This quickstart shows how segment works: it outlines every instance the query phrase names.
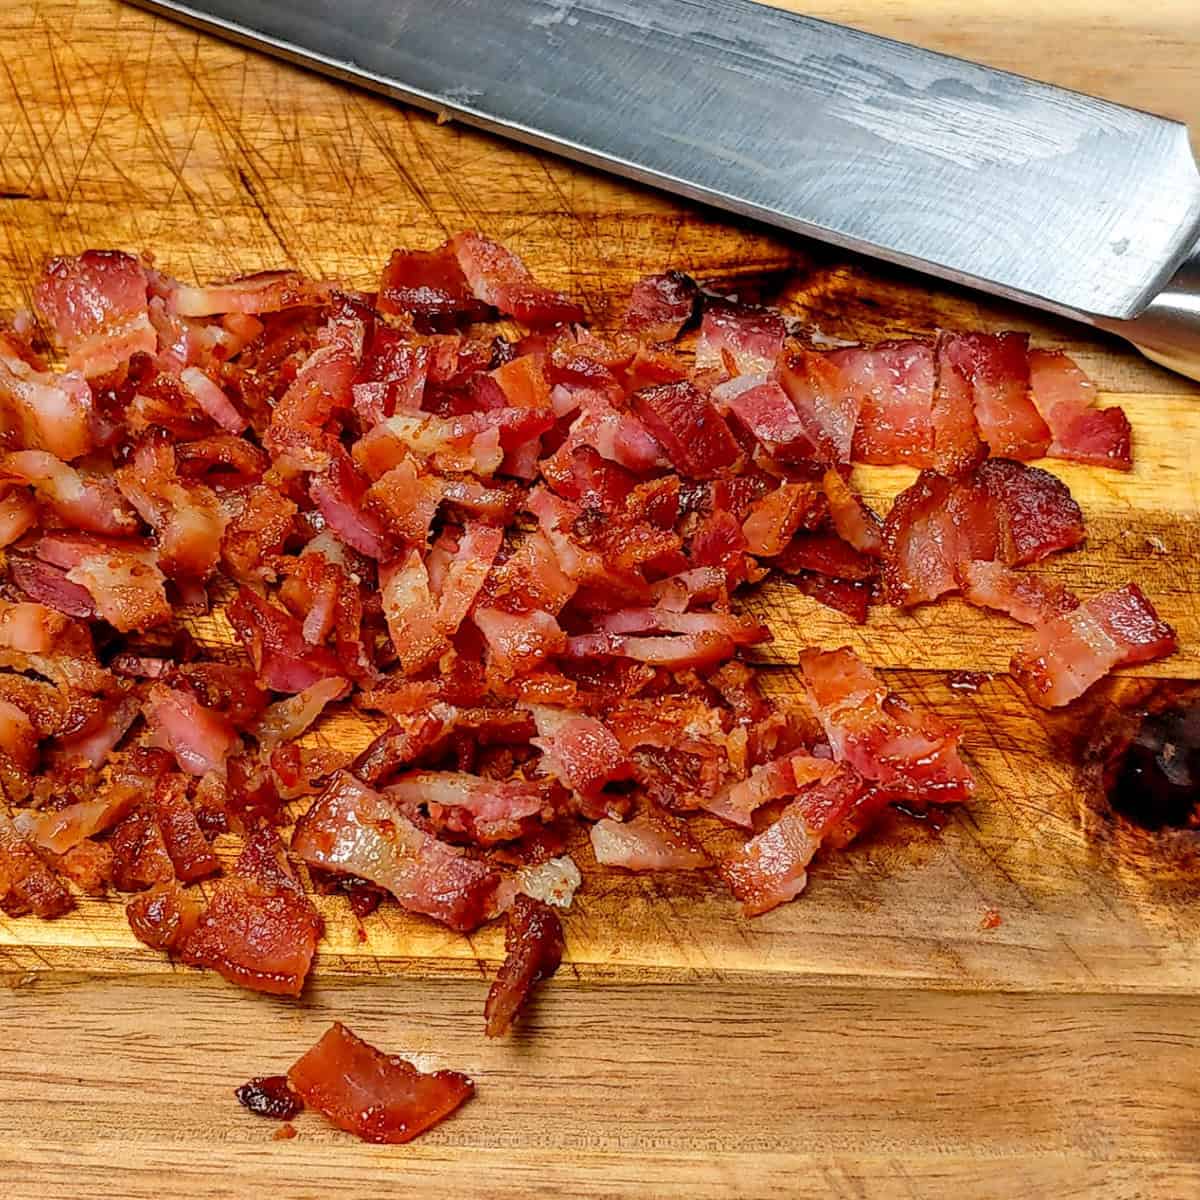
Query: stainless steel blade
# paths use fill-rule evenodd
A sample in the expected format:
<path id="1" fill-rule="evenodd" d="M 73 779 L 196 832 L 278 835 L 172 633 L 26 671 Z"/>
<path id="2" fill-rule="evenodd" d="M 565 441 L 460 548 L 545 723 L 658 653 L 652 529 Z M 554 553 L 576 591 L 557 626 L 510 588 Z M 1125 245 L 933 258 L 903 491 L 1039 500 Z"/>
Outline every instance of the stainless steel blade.
<path id="1" fill-rule="evenodd" d="M 967 62 L 744 0 L 188 0 L 136 0 L 142 4 L 407 101 L 687 196 L 849 248 L 1104 325 L 1142 314 L 1186 258 L 1200 235 L 1200 180 L 1184 125 Z"/>

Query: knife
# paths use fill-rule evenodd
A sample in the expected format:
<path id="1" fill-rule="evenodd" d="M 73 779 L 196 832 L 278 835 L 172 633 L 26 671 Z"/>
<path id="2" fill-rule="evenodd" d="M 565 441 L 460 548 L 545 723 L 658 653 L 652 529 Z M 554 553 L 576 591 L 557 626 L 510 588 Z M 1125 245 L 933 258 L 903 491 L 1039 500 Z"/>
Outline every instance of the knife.
<path id="1" fill-rule="evenodd" d="M 1200 179 L 1184 124 L 961 60 L 746 0 L 187 0 L 134 0 L 144 7 L 437 113 L 769 224 L 1089 323 L 1127 338 L 1151 359 L 1200 380 Z"/>

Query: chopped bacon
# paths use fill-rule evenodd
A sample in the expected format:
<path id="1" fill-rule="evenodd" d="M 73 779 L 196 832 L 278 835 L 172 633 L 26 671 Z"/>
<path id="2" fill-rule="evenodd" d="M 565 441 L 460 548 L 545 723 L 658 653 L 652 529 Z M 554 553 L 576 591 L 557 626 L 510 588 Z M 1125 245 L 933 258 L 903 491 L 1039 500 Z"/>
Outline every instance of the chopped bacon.
<path id="1" fill-rule="evenodd" d="M 196 287 L 177 284 L 171 289 L 170 298 L 175 312 L 184 317 L 195 318 L 221 314 L 248 314 L 255 315 L 278 312 L 290 308 L 314 304 L 321 298 L 324 288 L 311 283 L 294 271 L 267 271 L 204 287 Z"/>
<path id="2" fill-rule="evenodd" d="M 929 462 L 933 448 L 932 408 L 934 397 L 935 362 L 932 348 L 925 341 L 885 342 L 870 348 L 848 348 L 833 351 L 828 357 L 841 373 L 843 384 L 857 403 L 858 419 L 853 441 L 853 458 L 866 463 L 909 463 L 922 466 Z"/>
<path id="3" fill-rule="evenodd" d="M 380 518 L 363 504 L 368 492 L 368 484 L 360 477 L 349 456 L 340 448 L 331 455 L 328 471 L 314 478 L 309 492 L 329 526 L 344 543 L 368 557 L 380 560 L 388 558 L 392 551 L 392 543 Z"/>
<path id="4" fill-rule="evenodd" d="M 54 854 L 63 854 L 86 839 L 117 824 L 145 799 L 144 791 L 134 781 L 117 776 L 97 799 L 77 801 L 60 809 L 37 812 L 22 809 L 13 820 L 22 835 L 35 845 Z"/>
<path id="5" fill-rule="evenodd" d="M 861 553 L 839 538 L 826 533 L 801 533 L 796 535 L 777 557 L 777 566 L 788 574 L 803 570 L 845 580 L 864 581 L 876 578 L 880 572 L 878 560 Z"/>
<path id="6" fill-rule="evenodd" d="M 197 403 L 216 424 L 230 433 L 239 435 L 247 426 L 247 421 L 231 402 L 228 396 L 198 367 L 185 367 L 180 374 L 180 381 Z"/>
<path id="7" fill-rule="evenodd" d="M 445 635 L 453 635 L 457 631 L 472 609 L 503 542 L 503 532 L 497 528 L 471 522 L 462 531 L 456 548 L 446 565 L 445 576 L 438 589 L 437 626 Z"/>
<path id="8" fill-rule="evenodd" d="M 1044 707 L 1059 707 L 1078 697 L 1115 667 L 1148 662 L 1173 653 L 1178 643 L 1174 629 L 1158 617 L 1154 607 L 1134 582 L 1120 588 L 1099 594 L 1071 611 L 1038 624 L 1029 643 L 1014 655 L 1010 669 L 1034 702 Z"/>
<path id="9" fill-rule="evenodd" d="M 231 722 L 221 714 L 205 706 L 190 693 L 157 684 L 151 687 L 144 709 L 150 733 L 150 744 L 172 752 L 182 770 L 197 777 L 213 772 L 224 774 L 226 758 L 238 748 L 239 738 Z"/>
<path id="10" fill-rule="evenodd" d="M 584 320 L 584 310 L 561 294 L 537 284 L 523 262 L 509 250 L 476 233 L 462 233 L 451 239 L 449 244 L 475 298 L 535 328 Z"/>
<path id="11" fill-rule="evenodd" d="M 509 911 L 505 936 L 505 960 L 488 994 L 485 1006 L 485 1031 L 487 1037 L 499 1037 L 507 1032 L 536 984 L 552 976 L 560 964 L 564 948 L 562 925 L 552 907 L 519 893 Z"/>
<path id="12" fill-rule="evenodd" d="M 107 374 L 138 353 L 154 355 L 157 348 L 157 334 L 150 320 L 147 299 L 148 278 L 142 266 L 133 257 L 116 251 L 88 251 L 76 258 L 52 259 L 34 293 L 35 304 L 58 342 L 68 353 L 68 369 L 81 371 L 90 378 Z"/>
<path id="13" fill-rule="evenodd" d="M 308 1106 L 321 1112 L 332 1124 L 370 1143 L 404 1143 L 415 1138 L 450 1115 L 474 1094 L 474 1084 L 466 1075 L 446 1070 L 425 1074 L 399 1056 L 388 1056 L 368 1044 L 338 1022 L 288 1071 L 289 1084 Z"/>
<path id="14" fill-rule="evenodd" d="M 0 422 L 12 447 L 46 451 L 65 461 L 75 460 L 93 449 L 93 406 L 91 389 L 81 372 L 73 371 L 58 376 L 35 371 L 23 362 L 0 354 Z"/>
<path id="15" fill-rule="evenodd" d="M 1051 441 L 1050 431 L 1031 399 L 1028 336 L 1022 333 L 1007 332 L 996 334 L 979 333 L 945 334 L 939 344 L 939 371 L 960 377 L 944 386 L 970 388 L 979 431 L 994 456 L 1026 460 L 1044 455 Z"/>
<path id="16" fill-rule="evenodd" d="M 630 778 L 633 773 L 633 764 L 615 736 L 595 717 L 537 704 L 529 706 L 536 724 L 538 736 L 532 742 L 542 753 L 541 770 L 557 778 L 584 798 L 595 798 L 606 784 Z"/>
<path id="17" fill-rule="evenodd" d="M 262 748 L 268 750 L 301 736 L 320 716 L 328 704 L 344 697 L 350 690 L 348 680 L 332 677 L 319 680 L 295 695 L 276 702 L 265 710 L 252 732 Z"/>
<path id="18" fill-rule="evenodd" d="M 827 463 L 849 462 L 862 400 L 862 390 L 849 387 L 841 369 L 830 355 L 818 354 L 799 347 L 781 357 L 780 381 L 797 412 L 806 437 L 816 451 L 816 457 Z"/>
<path id="19" fill-rule="evenodd" d="M 719 864 L 719 870 L 734 896 L 741 901 L 743 916 L 760 915 L 800 895 L 807 883 L 807 868 L 825 837 L 850 815 L 863 790 L 862 780 L 852 768 L 841 766 L 831 775 L 807 787 L 766 830 L 747 841 L 744 846 Z"/>
<path id="20" fill-rule="evenodd" d="M 96 618 L 96 610 L 88 590 L 80 585 L 69 580 L 64 570 L 36 559 L 14 555 L 9 557 L 8 563 L 10 576 L 19 589 L 32 599 L 69 617 L 84 618 Z"/>
<path id="21" fill-rule="evenodd" d="M 724 419 L 710 401 L 689 382 L 681 381 L 643 389 L 633 396 L 634 408 L 655 440 L 661 445 L 674 467 L 682 474 L 698 478 L 710 478 L 733 466 L 739 456 L 738 445 Z"/>
<path id="22" fill-rule="evenodd" d="M 252 1079 L 234 1090 L 239 1103 L 256 1115 L 278 1120 L 289 1121 L 303 1111 L 304 1105 L 300 1097 L 291 1090 L 286 1076 L 271 1076 Z"/>
<path id="23" fill-rule="evenodd" d="M 622 322 L 624 329 L 648 342 L 674 341 L 693 317 L 698 293 L 695 281 L 678 271 L 669 271 L 663 274 L 647 276 L 634 285 Z"/>
<path id="24" fill-rule="evenodd" d="M 19 539 L 38 522 L 38 507 L 29 490 L 24 488 L 14 488 L 0 499 L 0 548 L 7 547 Z"/>
<path id="25" fill-rule="evenodd" d="M 432 251 L 395 250 L 384 269 L 379 288 L 378 307 L 381 312 L 395 314 L 407 312 L 436 326 L 447 320 L 467 322 L 485 320 L 491 313 L 492 303 L 472 294 L 455 252 L 448 243 Z"/>
<path id="26" fill-rule="evenodd" d="M 110 753 L 123 739 L 143 709 L 136 694 L 116 693 L 96 702 L 93 716 L 72 731 L 57 738 L 52 756 L 57 762 L 79 758 L 96 768 L 103 766 Z"/>
<path id="27" fill-rule="evenodd" d="M 808 427 L 801 419 L 794 404 L 780 384 L 763 376 L 741 375 L 713 388 L 712 396 L 719 406 L 728 410 L 763 446 L 771 455 L 784 461 L 815 456 L 816 449 L 808 434 Z"/>
<path id="28" fill-rule="evenodd" d="M 195 931 L 203 911 L 200 902 L 174 882 L 158 885 L 134 897 L 126 906 L 126 916 L 132 931 L 139 940 L 154 949 L 169 953 L 178 953 Z"/>
<path id="29" fill-rule="evenodd" d="M 38 603 L 11 603 L 0 599 L 0 648 L 15 650 L 32 654 L 45 654 L 53 649 L 67 623 L 62 614 Z"/>
<path id="30" fill-rule="evenodd" d="M 274 833 L 260 831 L 250 835 L 236 866 L 236 875 L 219 880 L 196 926 L 180 947 L 180 959 L 188 965 L 209 967 L 232 982 L 260 992 L 296 996 L 302 991 L 322 929 L 322 920 L 298 884 Z"/>
<path id="31" fill-rule="evenodd" d="M 950 335 L 942 334 L 937 341 L 937 379 L 930 410 L 931 435 L 932 439 L 929 465 L 943 474 L 955 475 L 974 468 L 988 454 L 987 445 L 980 436 L 975 407 L 975 394 L 970 377 L 956 365 L 955 342 Z"/>
<path id="32" fill-rule="evenodd" d="M 590 830 L 591 843 L 597 862 L 607 866 L 619 866 L 631 871 L 654 870 L 690 870 L 711 866 L 710 858 L 688 829 L 686 823 L 654 805 L 651 806 L 627 822 L 621 823 L 608 818 L 601 819 Z"/>
<path id="33" fill-rule="evenodd" d="M 67 526 L 97 534 L 117 536 L 135 534 L 139 528 L 138 517 L 119 492 L 109 476 L 86 476 L 46 451 L 28 450 L 6 455 L 0 463 L 0 474 L 10 476 L 33 486 L 37 494 Z"/>
<path id="34" fill-rule="evenodd" d="M 485 864 L 466 857 L 461 849 L 442 842 L 421 830 L 405 816 L 399 803 L 342 772 L 297 823 L 292 842 L 292 852 L 311 866 L 364 879 L 387 889 L 408 910 L 428 915 L 461 932 L 471 931 L 487 918 L 500 876 Z"/>
<path id="35" fill-rule="evenodd" d="M 729 375 L 765 375 L 771 371 L 783 349 L 786 331 L 783 319 L 775 312 L 736 304 L 706 297 L 695 359 L 696 370 L 716 368 Z"/>
<path id="36" fill-rule="evenodd" d="M 731 785 L 717 796 L 700 802 L 702 807 L 730 823 L 751 829 L 753 813 L 771 801 L 793 796 L 804 787 L 827 780 L 839 768 L 829 760 L 814 757 L 806 751 L 796 751 L 753 768 L 748 777 Z"/>
<path id="37" fill-rule="evenodd" d="M 418 550 L 413 549 L 402 564 L 391 564 L 380 569 L 380 580 L 383 609 L 393 644 L 405 675 L 413 675 L 423 670 L 442 656 L 449 647 L 448 640 L 438 622 L 438 609 L 430 589 L 428 569 Z"/>
<path id="38" fill-rule="evenodd" d="M 412 811 L 419 805 L 425 806 L 436 826 L 464 834 L 484 846 L 518 837 L 527 831 L 527 823 L 551 808 L 551 798 L 543 784 L 534 781 L 489 779 L 461 772 L 412 772 L 387 785 L 384 795 L 403 804 L 405 811 Z"/>
<path id="39" fill-rule="evenodd" d="M 227 523 L 221 543 L 221 557 L 226 568 L 236 580 L 245 583 L 274 578 L 274 570 L 269 564 L 272 557 L 281 554 L 288 535 L 292 532 L 298 511 L 296 503 L 273 488 L 263 485 L 251 488 L 245 498 L 243 508 Z"/>
<path id="40" fill-rule="evenodd" d="M 1017 572 L 999 562 L 968 561 L 957 565 L 957 577 L 964 598 L 971 604 L 1001 611 L 1016 620 L 1029 625 L 1044 624 L 1059 615 L 1070 612 L 1079 606 L 1079 599 L 1061 585 L 1033 574 Z"/>
<path id="41" fill-rule="evenodd" d="M 958 732 L 930 713 L 918 714 L 900 698 L 889 692 L 884 683 L 847 648 L 827 652 L 810 650 L 800 653 L 801 676 L 815 713 L 821 723 L 835 760 L 846 763 L 888 796 L 916 803 L 950 803 L 967 799 L 973 788 L 972 776 L 958 755 Z"/>
<path id="42" fill-rule="evenodd" d="M 336 656 L 325 647 L 311 645 L 304 637 L 301 624 L 287 612 L 243 587 L 226 608 L 226 613 L 235 631 L 245 647 L 264 686 L 276 691 L 291 693 L 300 692 L 322 679 L 343 677 L 345 668 Z"/>
<path id="43" fill-rule="evenodd" d="M 551 655 L 563 652 L 567 646 L 567 639 L 554 617 L 549 613 L 538 610 L 520 614 L 510 613 L 494 608 L 477 607 L 472 618 L 486 640 L 492 660 L 501 671 L 510 674 L 524 674 Z"/>
<path id="44" fill-rule="evenodd" d="M 73 907 L 73 899 L 61 881 L 24 839 L 7 816 L 0 812 L 0 909 L 12 917 L 32 913 L 47 920 L 61 915 Z"/>
<path id="45" fill-rule="evenodd" d="M 1047 452 L 1050 456 L 1129 471 L 1132 467 L 1130 425 L 1123 410 L 1116 407 L 1104 409 L 1095 408 L 1096 389 L 1071 358 L 1061 352 L 1036 350 L 1029 353 L 1030 380 L 1033 402 L 1051 431 L 1052 439 Z"/>
<path id="46" fill-rule="evenodd" d="M 814 485 L 802 483 L 784 483 L 755 502 L 741 527 L 748 552 L 763 557 L 773 557 L 782 553 L 798 530 L 813 523 L 814 514 L 821 511 L 818 504 L 823 495 Z"/>
<path id="47" fill-rule="evenodd" d="M 840 538 L 861 553 L 877 557 L 882 553 L 882 523 L 877 515 L 851 489 L 837 469 L 832 467 L 826 470 L 822 478 L 822 488 L 827 500 L 834 529 Z"/>

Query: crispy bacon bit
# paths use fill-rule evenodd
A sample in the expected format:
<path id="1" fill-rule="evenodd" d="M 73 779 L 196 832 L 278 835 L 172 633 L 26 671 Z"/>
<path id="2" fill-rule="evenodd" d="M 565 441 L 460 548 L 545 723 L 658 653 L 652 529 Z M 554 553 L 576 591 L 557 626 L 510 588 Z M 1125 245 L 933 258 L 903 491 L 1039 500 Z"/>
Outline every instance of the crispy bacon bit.
<path id="1" fill-rule="evenodd" d="M 224 775 L 226 758 L 238 748 L 239 738 L 231 722 L 221 714 L 205 706 L 191 693 L 155 684 L 150 690 L 144 709 L 150 733 L 150 744 L 169 751 L 175 756 L 181 770 L 198 777 L 214 772 Z"/>
<path id="2" fill-rule="evenodd" d="M 1016 572 L 998 562 L 966 562 L 958 565 L 957 571 L 959 583 L 964 597 L 971 604 L 998 610 L 1023 623 L 1036 626 L 1047 622 L 1059 615 L 1070 612 L 1079 606 L 1079 599 L 1062 586 L 1032 574 Z"/>
<path id="3" fill-rule="evenodd" d="M 109 373 L 138 353 L 153 355 L 157 347 L 157 336 L 148 314 L 146 273 L 136 259 L 115 251 L 88 251 L 77 258 L 58 258 L 51 261 L 35 290 L 35 303 L 58 343 L 69 353 L 68 368 L 82 371 L 90 378 Z"/>
<path id="4" fill-rule="evenodd" d="M 447 321 L 478 321 L 487 319 L 492 309 L 491 303 L 475 297 L 469 289 L 467 278 L 454 251 L 448 244 L 430 252 L 395 250 L 384 270 L 380 281 L 378 307 L 381 312 L 392 314 L 407 312 L 435 326 Z"/>
<path id="5" fill-rule="evenodd" d="M 690 870 L 711 866 L 710 858 L 688 829 L 686 823 L 654 805 L 649 805 L 646 810 L 624 823 L 605 818 L 597 822 L 589 833 L 597 863 L 608 866 L 619 866 L 631 871 L 652 870 Z"/>
<path id="6" fill-rule="evenodd" d="M 509 910 L 505 938 L 506 958 L 488 994 L 485 1006 L 485 1031 L 487 1037 L 499 1037 L 507 1032 L 536 984 L 552 976 L 560 964 L 564 948 L 562 925 L 551 907 L 520 893 Z"/>
<path id="7" fill-rule="evenodd" d="M 0 472 L 32 485 L 36 493 L 67 526 L 101 535 L 122 536 L 136 533 L 139 528 L 137 516 L 108 476 L 87 477 L 46 451 L 27 450 L 6 455 L 0 463 Z"/>
<path id="8" fill-rule="evenodd" d="M 557 778 L 584 798 L 594 799 L 606 784 L 630 778 L 633 773 L 633 765 L 619 742 L 609 730 L 596 718 L 543 705 L 531 705 L 530 709 L 536 722 L 538 737 L 531 742 L 542 751 L 541 769 Z"/>
<path id="9" fill-rule="evenodd" d="M 313 285 L 298 273 L 290 271 L 268 271 L 205 287 L 175 285 L 171 292 L 171 301 L 175 312 L 184 317 L 195 318 L 221 314 L 265 314 L 314 303 L 324 289 Z"/>
<path id="10" fill-rule="evenodd" d="M 253 730 L 254 735 L 264 750 L 269 750 L 301 736 L 320 716 L 328 704 L 344 697 L 351 690 L 348 681 L 339 677 L 319 680 L 295 695 L 276 702 L 265 710 Z"/>
<path id="11" fill-rule="evenodd" d="M 537 284 L 523 262 L 509 250 L 475 233 L 463 233 L 452 238 L 449 244 L 475 298 L 535 328 L 584 320 L 584 310 L 561 294 Z"/>
<path id="12" fill-rule="evenodd" d="M 194 931 L 183 942 L 179 956 L 187 965 L 210 967 L 229 980 L 254 990 L 283 995 L 300 995 L 322 928 L 321 919 L 295 879 L 274 833 L 259 831 L 250 836 L 236 866 L 236 877 L 220 879 Z"/>
<path id="13" fill-rule="evenodd" d="M 1094 597 L 1071 611 L 1038 625 L 1029 643 L 1012 658 L 1011 671 L 1035 702 L 1044 707 L 1059 707 L 1078 697 L 1115 667 L 1149 662 L 1173 653 L 1178 644 L 1174 629 L 1159 618 L 1154 608 L 1136 584 L 1132 583 Z"/>
<path id="14" fill-rule="evenodd" d="M 932 417 L 935 375 L 934 354 L 927 342 L 885 342 L 870 348 L 850 348 L 835 350 L 828 356 L 840 371 L 845 386 L 856 400 L 859 417 L 853 443 L 853 455 L 859 461 L 870 463 L 906 462 L 925 466 L 932 456 L 934 432 Z"/>
<path id="15" fill-rule="evenodd" d="M 266 601 L 247 588 L 242 588 L 226 610 L 230 621 L 246 649 L 264 686 L 276 691 L 291 693 L 300 692 L 325 678 L 342 678 L 345 667 L 327 648 L 310 645 L 304 637 L 301 624 L 282 609 Z"/>
<path id="16" fill-rule="evenodd" d="M 674 467 L 682 474 L 698 478 L 710 478 L 733 466 L 739 456 L 739 449 L 726 423 L 714 406 L 690 383 L 681 381 L 644 389 L 634 395 L 634 407 L 652 436 L 663 448 Z"/>
<path id="17" fill-rule="evenodd" d="M 413 772 L 391 783 L 385 790 L 385 796 L 399 802 L 406 811 L 414 811 L 421 804 L 428 809 L 431 820 L 441 827 L 465 834 L 483 846 L 518 837 L 526 831 L 528 822 L 552 807 L 551 796 L 542 784 L 520 780 L 493 780 L 461 772 Z"/>
<path id="18" fill-rule="evenodd" d="M 677 271 L 669 271 L 664 274 L 648 276 L 634 285 L 623 320 L 624 329 L 648 342 L 662 342 L 675 340 L 693 317 L 698 293 L 695 282 L 689 277 Z"/>
<path id="19" fill-rule="evenodd" d="M 1096 409 L 1096 388 L 1069 356 L 1058 351 L 1039 351 L 1030 352 L 1029 360 L 1032 400 L 1051 431 L 1052 439 L 1047 452 L 1050 456 L 1124 470 L 1132 469 L 1130 424 L 1121 408 Z"/>
<path id="20" fill-rule="evenodd" d="M 337 1022 L 288 1072 L 288 1083 L 307 1105 L 319 1111 L 335 1126 L 373 1143 L 402 1143 L 412 1140 L 447 1117 L 474 1094 L 474 1084 L 466 1075 L 444 1070 L 425 1075 L 401 1057 L 384 1055 Z"/>
<path id="21" fill-rule="evenodd" d="M 0 812 L 0 909 L 13 918 L 30 912 L 47 920 L 61 915 L 73 907 L 73 900 L 65 886 L 22 837 L 8 817 Z"/>
<path id="22" fill-rule="evenodd" d="M 763 375 L 771 371 L 783 348 L 786 331 L 783 319 L 775 312 L 735 304 L 706 297 L 695 361 L 697 370 L 716 368 L 727 374 L 746 375 Z"/>
<path id="23" fill-rule="evenodd" d="M 296 825 L 291 850 L 312 867 L 365 879 L 387 889 L 408 910 L 428 915 L 464 933 L 477 927 L 487 916 L 500 876 L 485 864 L 466 857 L 461 849 L 442 842 L 419 829 L 403 813 L 400 803 L 343 773 L 338 775 Z"/>
<path id="24" fill-rule="evenodd" d="M 800 527 L 812 524 L 822 493 L 810 484 L 784 483 L 754 503 L 741 528 L 749 553 L 764 557 L 773 557 L 782 553 Z"/>
<path id="25" fill-rule="evenodd" d="M 862 391 L 848 386 L 840 368 L 831 356 L 798 348 L 782 356 L 780 364 L 780 382 L 796 409 L 809 443 L 816 449 L 816 458 L 827 463 L 848 462 L 862 401 Z"/>
<path id="26" fill-rule="evenodd" d="M 140 542 L 103 540 L 88 535 L 48 534 L 40 539 L 36 547 L 37 556 L 45 562 L 64 570 L 66 580 L 85 589 L 91 598 L 97 614 L 120 631 L 144 630 L 169 620 L 172 613 L 165 594 L 165 580 L 154 551 Z"/>
<path id="27" fill-rule="evenodd" d="M 807 868 L 825 837 L 850 816 L 863 791 L 862 780 L 852 768 L 843 765 L 831 776 L 810 786 L 788 806 L 777 821 L 719 864 L 721 874 L 734 896 L 741 901 L 743 916 L 760 915 L 797 896 L 807 885 Z"/>
<path id="28" fill-rule="evenodd" d="M 198 925 L 202 911 L 201 903 L 177 884 L 170 883 L 157 886 L 133 898 L 126 906 L 126 915 L 134 935 L 141 941 L 152 948 L 169 953 L 177 953 L 190 937 Z"/>
<path id="29" fill-rule="evenodd" d="M 290 1121 L 303 1111 L 304 1104 L 300 1097 L 293 1092 L 286 1076 L 267 1076 L 253 1079 L 235 1089 L 234 1094 L 239 1103 L 255 1115 L 283 1121 Z"/>
<path id="30" fill-rule="evenodd" d="M 753 768 L 748 777 L 729 786 L 725 791 L 709 800 L 702 800 L 702 807 L 729 822 L 747 828 L 751 828 L 753 815 L 759 808 L 771 801 L 793 796 L 804 787 L 827 780 L 837 769 L 836 764 L 827 759 L 816 758 L 806 751 L 796 751 Z"/>

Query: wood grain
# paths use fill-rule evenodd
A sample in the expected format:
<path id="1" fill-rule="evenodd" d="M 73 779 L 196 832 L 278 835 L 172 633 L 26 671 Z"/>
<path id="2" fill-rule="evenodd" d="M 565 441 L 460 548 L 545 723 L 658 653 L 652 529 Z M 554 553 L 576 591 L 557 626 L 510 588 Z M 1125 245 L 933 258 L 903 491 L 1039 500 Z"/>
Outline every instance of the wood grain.
<path id="1" fill-rule="evenodd" d="M 962 725 L 980 796 L 938 834 L 905 818 L 816 868 L 800 902 L 746 923 L 714 881 L 680 876 L 632 877 L 596 870 L 585 844 L 576 851 L 587 880 L 568 923 L 568 962 L 511 1044 L 484 1043 L 480 1008 L 503 938 L 494 928 L 465 940 L 387 907 L 360 925 L 337 898 L 319 900 L 329 925 L 311 991 L 297 1004 L 256 997 L 166 961 L 133 941 L 119 902 L 89 901 L 59 923 L 0 923 L 0 1194 L 10 1197 L 246 1196 L 270 1187 L 290 1197 L 394 1191 L 445 1196 L 1030 1196 L 1183 1197 L 1200 1191 L 1196 1081 L 1200 1076 L 1200 872 L 1178 843 L 1110 820 L 1063 749 L 1056 725 L 1031 708 L 1002 672 L 1021 630 L 952 602 L 906 614 L 878 611 L 861 631 L 776 583 L 750 601 L 773 627 L 768 687 L 794 692 L 790 666 L 802 644 L 854 644 L 905 695 Z M 1200 678 L 1200 468 L 1193 450 L 1200 388 L 1081 328 L 800 243 L 405 110 L 103 0 L 38 2 L 4 10 L 5 42 L 23 50 L 0 61 L 0 309 L 28 303 L 28 284 L 47 255 L 101 245 L 152 250 L 167 271 L 197 279 L 288 263 L 369 287 L 393 245 L 426 245 L 467 227 L 511 243 L 546 280 L 578 294 L 601 321 L 611 298 L 640 274 L 673 266 L 750 289 L 835 336 L 872 338 L 960 326 L 1028 329 L 1039 344 L 1067 346 L 1134 421 L 1136 469 L 1128 476 L 1054 464 L 1088 515 L 1090 542 L 1041 569 L 1086 592 L 1136 577 L 1182 634 L 1181 653 L 1145 673 Z M 803 10 L 1200 123 L 1195 67 L 1200 11 L 1186 0 L 1063 0 L 1051 7 L 1008 0 L 813 0 Z M 235 1107 L 229 1091 L 249 1075 L 283 1068 L 335 1017 L 387 1048 L 475 1074 L 480 1095 L 460 1116 L 404 1150 L 368 1149 L 306 1116 L 293 1143 Z M 882 510 L 913 473 L 862 469 L 857 482 Z M 1000 672 L 974 696 L 950 688 L 945 671 L 968 668 Z M 337 744 L 365 742 L 370 731 L 344 718 L 319 731 Z"/>

